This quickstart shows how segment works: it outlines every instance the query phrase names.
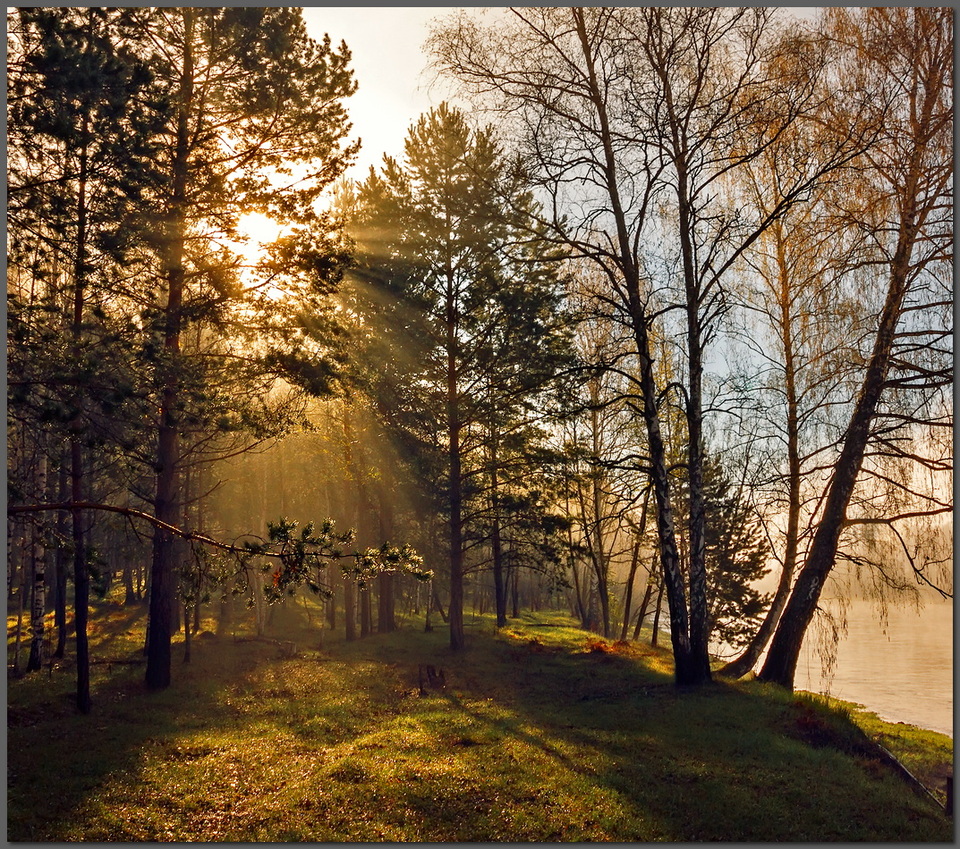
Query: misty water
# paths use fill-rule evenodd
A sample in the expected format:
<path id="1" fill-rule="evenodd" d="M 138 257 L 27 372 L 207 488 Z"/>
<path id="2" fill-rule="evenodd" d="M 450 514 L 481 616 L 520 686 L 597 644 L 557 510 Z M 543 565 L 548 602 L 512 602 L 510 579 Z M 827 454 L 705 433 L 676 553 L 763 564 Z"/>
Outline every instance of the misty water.
<path id="1" fill-rule="evenodd" d="M 847 606 L 847 630 L 836 647 L 836 659 L 833 669 L 825 675 L 818 646 L 822 641 L 821 625 L 814 624 L 805 640 L 798 663 L 795 685 L 797 689 L 829 694 L 837 698 L 860 704 L 887 720 L 907 723 L 953 735 L 953 601 L 928 601 L 918 610 L 912 606 L 889 606 L 884 622 L 874 602 L 854 599 Z"/>

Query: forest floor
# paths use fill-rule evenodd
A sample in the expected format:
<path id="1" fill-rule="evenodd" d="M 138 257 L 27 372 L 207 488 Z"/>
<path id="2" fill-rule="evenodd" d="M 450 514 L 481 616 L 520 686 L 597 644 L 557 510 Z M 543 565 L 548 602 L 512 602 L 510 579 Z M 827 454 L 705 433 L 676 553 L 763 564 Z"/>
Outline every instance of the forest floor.
<path id="1" fill-rule="evenodd" d="M 93 713 L 82 717 L 73 709 L 74 672 L 69 661 L 8 682 L 8 839 L 15 841 L 232 841 L 245 842 L 438 841 L 951 841 L 954 827 L 937 802 L 916 792 L 874 754 L 855 721 L 939 793 L 954 756 L 951 737 L 879 720 L 848 706 L 749 682 L 720 683 L 692 692 L 679 692 L 672 683 L 670 653 L 644 643 L 618 644 L 589 635 L 558 614 L 530 614 L 497 632 L 487 617 L 468 618 L 468 649 L 454 656 L 442 626 L 427 634 L 419 626 L 348 643 L 302 618 L 307 607 L 285 612 L 286 625 L 270 630 L 271 643 L 240 632 L 218 639 L 208 632 L 194 640 L 192 662 L 181 664 L 182 644 L 175 642 L 174 684 L 165 692 L 148 694 L 142 684 L 143 610 L 100 601 L 92 615 Z M 421 666 L 442 669 L 445 684 L 420 685 Z"/>

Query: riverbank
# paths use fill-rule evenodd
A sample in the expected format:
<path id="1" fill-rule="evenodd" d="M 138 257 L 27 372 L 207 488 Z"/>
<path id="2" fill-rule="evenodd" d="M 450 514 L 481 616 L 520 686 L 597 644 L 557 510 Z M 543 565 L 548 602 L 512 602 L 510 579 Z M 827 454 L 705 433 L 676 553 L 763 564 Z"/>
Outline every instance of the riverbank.
<path id="1" fill-rule="evenodd" d="M 301 623 L 270 636 L 282 641 L 206 637 L 195 640 L 191 665 L 177 665 L 171 689 L 149 696 L 140 685 L 142 670 L 135 662 L 142 646 L 142 617 L 106 604 L 94 616 L 94 714 L 78 717 L 71 706 L 72 670 L 64 666 L 9 683 L 8 838 L 20 841 L 616 841 L 949 841 L 953 826 L 934 801 L 915 793 L 876 757 L 847 714 L 813 697 L 797 697 L 754 682 L 724 683 L 682 694 L 672 685 L 669 653 L 645 644 L 619 645 L 585 634 L 560 618 L 530 617 L 496 634 L 485 618 L 468 627 L 468 650 L 452 655 L 444 631 L 407 630 L 348 643 L 332 639 Z M 903 727 L 898 739 L 933 759 L 952 761 L 952 741 L 944 737 L 935 745 L 921 733 Z"/>
<path id="2" fill-rule="evenodd" d="M 890 722 L 904 722 L 953 736 L 953 600 L 929 599 L 919 609 L 908 604 L 890 605 L 884 611 L 867 599 L 853 599 L 842 608 L 836 601 L 825 601 L 825 608 L 839 620 L 842 613 L 845 617 L 845 628 L 835 648 L 824 642 L 824 628 L 814 624 L 804 642 L 797 669 L 797 688 L 828 695 L 865 706 Z M 824 647 L 835 655 L 832 665 L 825 670 L 822 656 Z"/>

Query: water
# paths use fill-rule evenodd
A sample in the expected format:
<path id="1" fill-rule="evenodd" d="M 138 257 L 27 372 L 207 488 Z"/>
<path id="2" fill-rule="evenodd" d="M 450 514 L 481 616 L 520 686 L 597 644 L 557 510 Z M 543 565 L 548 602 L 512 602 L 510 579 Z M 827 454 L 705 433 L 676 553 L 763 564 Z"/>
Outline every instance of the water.
<path id="1" fill-rule="evenodd" d="M 832 677 L 823 675 L 821 659 L 817 650 L 818 638 L 816 618 L 803 644 L 795 678 L 796 689 L 818 692 L 862 705 L 889 721 L 909 723 L 953 736 L 953 601 L 927 601 L 919 611 L 910 606 L 889 608 L 887 623 L 882 622 L 876 607 L 871 601 L 852 600 L 847 607 L 847 634 L 840 638 Z"/>

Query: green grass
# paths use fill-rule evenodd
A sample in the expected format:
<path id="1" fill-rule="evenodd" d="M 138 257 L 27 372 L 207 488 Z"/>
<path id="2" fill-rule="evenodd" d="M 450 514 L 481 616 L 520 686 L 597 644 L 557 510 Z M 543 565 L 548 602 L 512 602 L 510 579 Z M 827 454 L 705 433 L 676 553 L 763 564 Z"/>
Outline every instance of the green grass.
<path id="1" fill-rule="evenodd" d="M 868 753 L 851 717 L 906 760 L 905 752 L 934 770 L 953 760 L 951 739 L 881 722 L 876 717 L 753 683 L 721 684 L 682 694 L 672 685 L 669 653 L 643 645 L 620 646 L 589 636 L 561 617 L 528 616 L 497 634 L 488 619 L 476 618 L 463 654 L 450 653 L 445 631 L 406 630 L 346 644 L 295 622 L 281 636 L 298 644 L 295 658 L 269 642 L 196 639 L 192 664 L 176 664 L 174 686 L 159 694 L 144 693 L 140 664 L 94 665 L 94 713 L 79 717 L 72 707 L 73 674 L 68 665 L 9 682 L 8 837 L 18 841 L 617 841 L 950 841 L 953 827 L 935 803 L 919 796 Z M 143 621 L 117 606 L 105 603 L 95 615 L 94 659 L 140 658 Z M 421 663 L 444 668 L 447 687 L 420 695 L 417 675 Z"/>

